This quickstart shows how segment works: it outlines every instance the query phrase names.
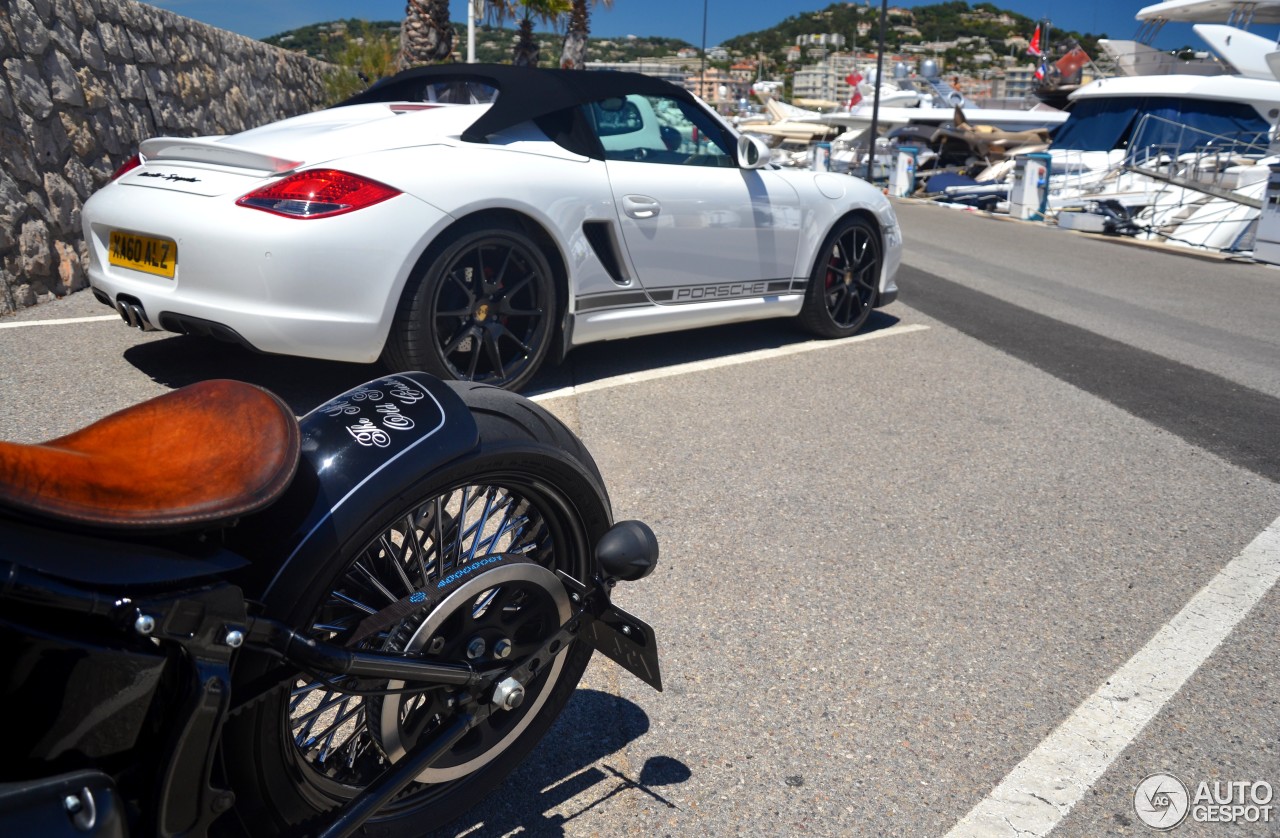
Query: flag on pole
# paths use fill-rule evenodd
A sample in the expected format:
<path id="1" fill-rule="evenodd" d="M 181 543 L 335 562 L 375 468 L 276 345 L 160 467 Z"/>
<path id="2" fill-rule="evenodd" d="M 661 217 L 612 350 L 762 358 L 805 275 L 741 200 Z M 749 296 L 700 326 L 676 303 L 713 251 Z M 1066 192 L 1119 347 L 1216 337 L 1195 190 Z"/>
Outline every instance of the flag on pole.
<path id="1" fill-rule="evenodd" d="M 1069 78 L 1075 75 L 1083 66 L 1089 62 L 1089 56 L 1079 46 L 1075 46 L 1054 64 L 1062 78 Z"/>
<path id="2" fill-rule="evenodd" d="M 862 101 L 862 95 L 860 91 L 859 86 L 863 79 L 861 74 L 856 71 L 846 76 L 845 80 L 851 87 L 851 92 L 847 107 L 846 109 L 850 110 Z"/>
<path id="3" fill-rule="evenodd" d="M 1027 51 L 1028 55 L 1042 56 L 1041 41 L 1041 27 L 1037 25 Z"/>

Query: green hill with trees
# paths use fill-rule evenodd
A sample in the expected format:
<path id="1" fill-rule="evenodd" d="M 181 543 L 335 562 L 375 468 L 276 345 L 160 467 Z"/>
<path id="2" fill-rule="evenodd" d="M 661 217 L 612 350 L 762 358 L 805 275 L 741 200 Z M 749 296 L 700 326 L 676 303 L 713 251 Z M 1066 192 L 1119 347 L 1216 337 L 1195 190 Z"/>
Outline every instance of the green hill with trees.
<path id="1" fill-rule="evenodd" d="M 886 48 L 895 51 L 908 44 L 949 41 L 964 37 L 980 37 L 995 45 L 1012 38 L 1029 39 L 1037 24 L 1036 20 L 985 2 L 972 5 L 961 0 L 905 9 L 906 14 L 890 14 L 886 27 Z M 794 15 L 767 29 L 737 36 L 722 43 L 727 50 L 747 55 L 760 51 L 771 57 L 778 57 L 801 36 L 828 33 L 845 35 L 849 49 L 856 45 L 863 50 L 875 50 L 880 6 L 849 3 L 835 3 L 823 9 Z M 1090 55 L 1097 55 L 1096 39 L 1107 36 L 1054 29 L 1052 36 L 1053 44 L 1062 44 L 1068 39 L 1075 39 Z M 870 31 L 861 37 L 857 36 L 859 23 L 872 25 Z"/>

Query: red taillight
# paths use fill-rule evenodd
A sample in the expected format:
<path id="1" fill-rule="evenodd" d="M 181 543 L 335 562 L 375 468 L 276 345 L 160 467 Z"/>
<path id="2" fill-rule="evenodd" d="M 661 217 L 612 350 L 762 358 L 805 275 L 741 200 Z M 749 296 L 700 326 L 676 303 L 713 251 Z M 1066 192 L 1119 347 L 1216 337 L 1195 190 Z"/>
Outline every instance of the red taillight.
<path id="1" fill-rule="evenodd" d="M 303 171 L 258 189 L 240 198 L 236 204 L 291 218 L 307 219 L 333 216 L 367 207 L 400 194 L 398 190 L 377 182 L 348 173 L 335 170 L 322 169 Z"/>
<path id="2" fill-rule="evenodd" d="M 134 154 L 112 174 L 111 179 L 113 181 L 139 166 L 143 163 L 139 154 Z"/>

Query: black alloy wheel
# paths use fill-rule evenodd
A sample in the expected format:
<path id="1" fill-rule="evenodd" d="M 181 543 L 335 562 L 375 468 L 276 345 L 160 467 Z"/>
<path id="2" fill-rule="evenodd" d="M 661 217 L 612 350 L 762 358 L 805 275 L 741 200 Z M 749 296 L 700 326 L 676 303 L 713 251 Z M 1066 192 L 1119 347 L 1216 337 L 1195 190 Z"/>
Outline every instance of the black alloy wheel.
<path id="1" fill-rule="evenodd" d="M 421 369 L 446 379 L 475 382 L 517 391 L 534 375 L 549 350 L 556 308 L 556 287 L 550 265 L 538 246 L 520 230 L 489 227 L 455 236 L 407 287 L 383 359 L 392 369 Z"/>
<path id="2" fill-rule="evenodd" d="M 883 262 L 882 245 L 879 233 L 871 223 L 863 218 L 855 216 L 839 221 L 819 252 L 806 294 L 806 299 L 800 316 L 802 325 L 809 331 L 822 337 L 834 338 L 852 336 L 864 325 L 875 305 Z"/>

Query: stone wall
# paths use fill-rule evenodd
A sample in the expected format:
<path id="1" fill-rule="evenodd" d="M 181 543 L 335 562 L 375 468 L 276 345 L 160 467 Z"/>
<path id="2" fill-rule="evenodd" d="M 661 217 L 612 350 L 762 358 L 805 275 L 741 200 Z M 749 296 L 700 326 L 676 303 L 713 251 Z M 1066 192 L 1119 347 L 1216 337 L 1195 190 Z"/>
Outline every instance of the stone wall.
<path id="1" fill-rule="evenodd" d="M 142 139 L 160 135 L 190 136 L 231 133 L 323 106 L 326 64 L 130 0 L 0 0 L 0 258 L 0 315 L 86 287 L 86 251 L 80 225 L 80 206 L 136 149 Z"/>

